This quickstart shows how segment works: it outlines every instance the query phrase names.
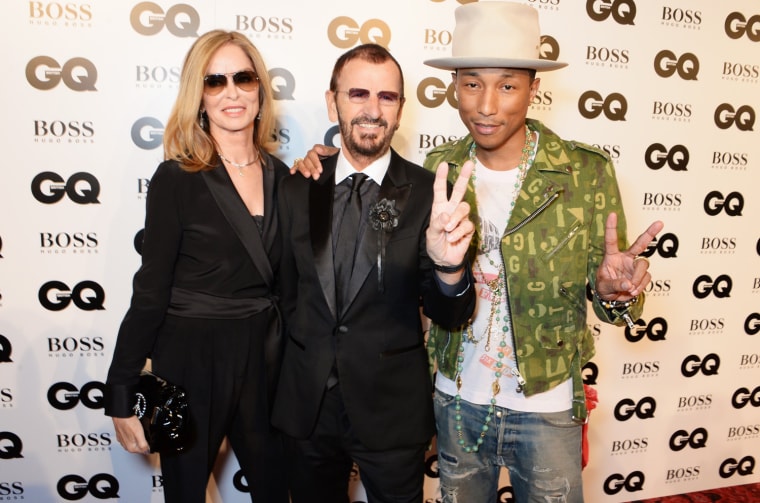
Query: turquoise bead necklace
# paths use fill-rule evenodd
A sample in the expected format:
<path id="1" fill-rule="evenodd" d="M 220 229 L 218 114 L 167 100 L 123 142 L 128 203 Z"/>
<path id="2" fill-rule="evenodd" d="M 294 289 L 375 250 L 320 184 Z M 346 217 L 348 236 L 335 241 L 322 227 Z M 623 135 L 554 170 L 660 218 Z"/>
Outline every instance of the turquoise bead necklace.
<path id="1" fill-rule="evenodd" d="M 458 438 L 457 442 L 465 452 L 477 452 L 484 441 L 497 404 L 496 397 L 501 392 L 500 379 L 505 371 L 516 374 L 518 370 L 505 368 L 504 360 L 510 321 L 507 310 L 502 320 L 501 311 L 502 304 L 506 305 L 506 276 L 503 261 L 498 265 L 489 257 L 484 240 L 481 238 L 478 244 L 479 254 L 476 260 L 476 265 L 480 270 L 481 276 L 485 278 L 480 262 L 482 257 L 486 257 L 492 268 L 498 271 L 495 278 L 484 283 L 492 293 L 490 310 L 485 331 L 486 342 L 485 347 L 486 354 L 491 350 L 491 337 L 494 325 L 501 326 L 501 335 L 498 345 L 497 357 L 491 389 L 492 396 L 478 437 L 473 445 L 466 445 L 461 413 L 461 393 L 465 342 L 479 343 L 474 337 L 472 323 L 468 324 L 461 340 L 457 356 L 457 369 L 455 379 L 457 393 L 454 398 L 455 418 L 455 428 Z M 525 143 L 522 149 L 520 162 L 517 167 L 518 173 L 511 201 L 510 214 L 515 205 L 523 182 L 536 151 L 536 143 L 529 128 L 525 125 Z M 476 146 L 474 142 L 469 153 L 470 160 L 477 165 Z M 476 174 L 474 169 L 471 178 L 475 190 Z"/>

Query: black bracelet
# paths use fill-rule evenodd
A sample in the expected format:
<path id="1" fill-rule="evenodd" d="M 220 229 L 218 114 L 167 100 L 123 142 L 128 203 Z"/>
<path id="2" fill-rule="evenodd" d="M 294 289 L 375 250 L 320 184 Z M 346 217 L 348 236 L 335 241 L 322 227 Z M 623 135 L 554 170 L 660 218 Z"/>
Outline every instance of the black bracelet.
<path id="1" fill-rule="evenodd" d="M 437 271 L 450 274 L 458 272 L 463 269 L 464 269 L 467 264 L 467 258 L 459 264 L 451 266 L 442 265 L 433 263 L 433 268 Z"/>

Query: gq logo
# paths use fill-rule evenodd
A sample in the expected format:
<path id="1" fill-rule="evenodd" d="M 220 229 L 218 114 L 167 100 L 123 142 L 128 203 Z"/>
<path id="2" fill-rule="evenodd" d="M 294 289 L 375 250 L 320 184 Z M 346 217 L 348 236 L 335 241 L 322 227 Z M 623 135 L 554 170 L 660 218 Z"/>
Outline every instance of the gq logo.
<path id="1" fill-rule="evenodd" d="M 131 130 L 131 137 L 134 144 L 139 148 L 146 150 L 154 149 L 161 146 L 163 140 L 164 126 L 159 120 L 153 117 L 142 117 L 133 124 Z"/>
<path id="2" fill-rule="evenodd" d="M 720 365 L 720 359 L 718 355 L 714 353 L 710 353 L 701 359 L 696 355 L 688 355 L 683 361 L 681 365 L 681 371 L 682 375 L 688 378 L 694 377 L 696 375 L 700 372 L 706 376 L 717 375 Z"/>
<path id="3" fill-rule="evenodd" d="M 744 204 L 744 199 L 742 194 L 738 192 L 732 192 L 724 197 L 722 193 L 718 191 L 711 191 L 706 195 L 703 206 L 706 213 L 711 216 L 716 216 L 723 211 L 729 216 L 741 216 Z"/>
<path id="4" fill-rule="evenodd" d="M 680 451 L 688 446 L 695 449 L 705 448 L 708 436 L 708 432 L 704 427 L 699 427 L 690 433 L 685 430 L 678 430 L 670 437 L 669 446 L 672 451 Z"/>
<path id="5" fill-rule="evenodd" d="M 542 35 L 540 38 L 540 44 L 539 48 L 540 54 L 540 59 L 555 61 L 559 60 L 560 50 L 559 43 L 554 37 L 546 35 Z"/>
<path id="6" fill-rule="evenodd" d="M 755 335 L 760 333 L 760 313 L 755 312 L 750 314 L 745 320 L 744 324 L 744 328 L 745 332 L 749 335 Z M 0 350 L 2 345 L 2 336 L 0 336 Z M 0 362 L 4 361 L 1 354 L 0 357 Z"/>
<path id="7" fill-rule="evenodd" d="M 417 87 L 417 97 L 420 104 L 428 108 L 435 108 L 441 105 L 446 101 L 454 109 L 458 109 L 458 102 L 456 98 L 454 82 L 452 82 L 447 86 L 441 79 L 434 77 L 429 77 L 422 80 Z"/>
<path id="8" fill-rule="evenodd" d="M 640 419 L 649 419 L 654 418 L 654 413 L 656 409 L 656 401 L 651 397 L 643 397 L 638 403 L 629 398 L 625 398 L 618 402 L 614 409 L 614 417 L 619 421 L 626 421 L 634 416 Z"/>
<path id="9" fill-rule="evenodd" d="M 700 64 L 698 58 L 692 53 L 685 53 L 679 57 L 669 50 L 662 50 L 655 56 L 654 63 L 654 67 L 656 74 L 664 78 L 672 77 L 676 72 L 684 80 L 697 80 Z"/>
<path id="10" fill-rule="evenodd" d="M 605 493 L 609 495 L 615 495 L 624 489 L 628 492 L 634 492 L 643 490 L 645 477 L 642 471 L 635 471 L 624 477 L 622 474 L 614 474 L 610 476 L 605 480 L 603 488 Z"/>
<path id="11" fill-rule="evenodd" d="M 11 358 L 12 350 L 12 346 L 9 340 L 4 335 L 0 334 L 0 363 L 7 362 L 12 362 Z"/>
<path id="12" fill-rule="evenodd" d="M 683 145 L 679 144 L 675 145 L 669 149 L 660 143 L 654 143 L 648 147 L 645 153 L 645 162 L 648 167 L 653 170 L 658 170 L 667 165 L 672 171 L 687 171 L 688 164 L 690 159 L 690 154 L 688 149 Z"/>
<path id="13" fill-rule="evenodd" d="M 676 235 L 671 233 L 666 233 L 658 237 L 656 237 L 648 244 L 646 249 L 641 253 L 639 255 L 647 258 L 652 256 L 657 253 L 664 258 L 676 258 L 679 245 L 679 241 Z"/>
<path id="14" fill-rule="evenodd" d="M 718 276 L 714 281 L 709 275 L 701 275 L 695 279 L 692 290 L 693 294 L 696 298 L 703 299 L 708 297 L 712 293 L 718 298 L 725 298 L 730 297 L 732 286 L 732 280 L 730 276 L 724 274 Z"/>
<path id="15" fill-rule="evenodd" d="M 734 125 L 741 131 L 752 131 L 756 119 L 756 115 L 754 109 L 748 105 L 743 105 L 735 110 L 731 104 L 723 103 L 716 108 L 714 115 L 714 121 L 717 127 L 724 130 L 729 128 Z"/>
<path id="16" fill-rule="evenodd" d="M 752 391 L 745 387 L 738 388 L 734 393 L 731 400 L 732 406 L 736 409 L 740 409 L 744 407 L 748 404 L 752 405 L 754 407 L 760 407 L 760 385 Z"/>
<path id="17" fill-rule="evenodd" d="M 645 337 L 652 341 L 660 341 L 665 340 L 668 328 L 667 321 L 661 317 L 655 317 L 647 325 L 644 320 L 640 318 L 634 321 L 634 329 L 626 326 L 625 331 L 625 339 L 633 343 L 640 341 Z"/>
<path id="18" fill-rule="evenodd" d="M 578 105 L 579 111 L 583 117 L 590 119 L 594 119 L 602 114 L 608 119 L 614 121 L 624 121 L 628 106 L 626 98 L 622 94 L 615 92 L 604 98 L 596 91 L 590 90 L 583 93 L 579 99 Z"/>
<path id="19" fill-rule="evenodd" d="M 733 458 L 729 458 L 723 461 L 719 468 L 719 475 L 725 479 L 732 477 L 735 473 L 741 476 L 745 476 L 753 474 L 756 461 L 753 456 L 746 456 L 738 461 Z"/>
<path id="20" fill-rule="evenodd" d="M 31 59 L 26 66 L 26 79 L 34 88 L 45 91 L 55 88 L 62 81 L 71 90 L 80 92 L 85 91 L 96 91 L 95 84 L 97 80 L 97 70 L 93 63 L 86 58 L 76 57 L 67 61 L 61 66 L 57 60 L 48 56 L 38 56 Z"/>
<path id="21" fill-rule="evenodd" d="M 59 480 L 57 484 L 57 492 L 64 500 L 73 501 L 83 499 L 89 494 L 98 499 L 107 499 L 118 498 L 119 485 L 118 481 L 112 474 L 101 473 L 93 476 L 89 481 L 79 475 L 74 474 L 66 475 Z"/>
<path id="22" fill-rule="evenodd" d="M 85 311 L 104 310 L 103 304 L 105 296 L 104 290 L 98 283 L 88 280 L 78 283 L 72 290 L 64 282 L 54 280 L 45 283 L 40 288 L 38 295 L 39 302 L 45 308 L 51 311 L 60 311 L 68 307 L 71 302 L 80 309 Z M 50 292 L 53 292 L 53 299 L 50 298 Z"/>
<path id="23" fill-rule="evenodd" d="M 760 15 L 753 15 L 747 20 L 741 12 L 732 12 L 727 17 L 724 24 L 725 32 L 730 39 L 738 39 L 745 35 L 752 41 L 756 42 L 760 41 Z"/>
<path id="24" fill-rule="evenodd" d="M 7 431 L 0 431 L 0 459 L 6 459 L 23 458 L 22 453 L 23 444 L 20 438 L 15 433 Z"/>
<path id="25" fill-rule="evenodd" d="M 600 22 L 604 21 L 611 16 L 618 24 L 625 25 L 634 25 L 637 7 L 633 0 L 587 0 L 586 5 L 586 11 L 588 15 L 592 20 Z"/>
<path id="26" fill-rule="evenodd" d="M 31 184 L 31 190 L 35 199 L 44 204 L 53 204 L 58 202 L 66 196 L 75 203 L 80 204 L 99 204 L 98 198 L 100 189 L 99 181 L 92 174 L 85 172 L 77 172 L 70 176 L 68 180 L 64 180 L 60 175 L 54 172 L 43 172 L 35 176 Z"/>
<path id="27" fill-rule="evenodd" d="M 140 2 L 132 10 L 130 16 L 130 22 L 134 30 L 141 35 L 150 36 L 158 34 L 165 27 L 173 35 L 180 37 L 197 37 L 200 20 L 198 12 L 188 4 L 177 4 L 170 7 L 166 12 L 157 4 L 153 2 Z"/>
<path id="28" fill-rule="evenodd" d="M 390 29 L 386 23 L 379 19 L 370 19 L 360 26 L 354 19 L 346 16 L 338 16 L 329 23 L 328 30 L 328 38 L 333 45 L 341 49 L 347 49 L 353 46 L 358 42 L 365 43 L 374 43 L 382 46 L 387 49 L 389 45 L 391 37 L 391 33 Z"/>
<path id="29" fill-rule="evenodd" d="M 103 395 L 105 386 L 103 382 L 91 381 L 82 386 L 81 391 L 72 384 L 68 382 L 59 382 L 52 385 L 47 392 L 47 399 L 51 406 L 58 410 L 70 410 L 77 406 L 80 401 L 86 407 L 93 410 L 103 408 Z"/>

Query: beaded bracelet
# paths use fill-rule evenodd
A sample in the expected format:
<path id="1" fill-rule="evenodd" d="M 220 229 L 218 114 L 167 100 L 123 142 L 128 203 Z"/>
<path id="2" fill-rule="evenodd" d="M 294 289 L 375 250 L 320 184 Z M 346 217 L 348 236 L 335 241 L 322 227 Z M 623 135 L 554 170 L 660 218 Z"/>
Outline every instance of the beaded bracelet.
<path id="1" fill-rule="evenodd" d="M 607 300 L 603 299 L 599 296 L 598 292 L 594 291 L 593 295 L 600 303 L 605 309 L 612 310 L 612 309 L 616 310 L 627 309 L 638 302 L 638 297 L 635 297 L 627 301 Z"/>

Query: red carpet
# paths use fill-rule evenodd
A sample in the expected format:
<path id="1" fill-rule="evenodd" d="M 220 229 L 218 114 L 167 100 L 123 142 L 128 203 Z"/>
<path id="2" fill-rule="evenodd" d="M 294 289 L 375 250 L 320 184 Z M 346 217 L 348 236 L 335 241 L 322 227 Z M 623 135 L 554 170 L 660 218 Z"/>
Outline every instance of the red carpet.
<path id="1" fill-rule="evenodd" d="M 716 489 L 706 490 L 705 491 L 657 498 L 634 501 L 630 503 L 711 503 L 715 502 L 726 503 L 756 503 L 760 502 L 760 484 L 749 484 L 745 485 Z"/>

